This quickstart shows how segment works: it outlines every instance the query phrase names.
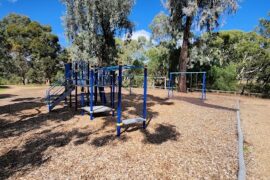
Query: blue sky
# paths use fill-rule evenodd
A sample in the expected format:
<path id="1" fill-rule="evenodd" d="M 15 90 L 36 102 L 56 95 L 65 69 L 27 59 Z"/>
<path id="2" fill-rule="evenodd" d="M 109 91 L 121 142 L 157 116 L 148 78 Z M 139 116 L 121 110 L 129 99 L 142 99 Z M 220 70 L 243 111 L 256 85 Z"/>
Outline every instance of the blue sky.
<path id="1" fill-rule="evenodd" d="M 65 11 L 65 7 L 61 4 L 60 0 L 0 0 L 0 17 L 1 19 L 10 13 L 17 13 L 29 16 L 33 20 L 40 22 L 42 24 L 51 25 L 54 33 L 59 36 L 60 43 L 65 46 L 67 45 L 64 34 L 64 30 L 61 19 Z M 251 31 L 257 26 L 259 18 L 265 17 L 270 9 L 270 0 L 241 0 L 240 8 L 235 15 L 226 18 L 225 25 L 219 28 L 221 30 L 225 30 L 236 29 L 246 31 Z M 135 23 L 135 27 L 136 31 L 133 36 L 143 35 L 148 36 L 150 35 L 150 30 L 148 26 L 151 22 L 154 16 L 164 9 L 162 5 L 159 0 L 136 0 L 136 4 L 129 18 Z"/>

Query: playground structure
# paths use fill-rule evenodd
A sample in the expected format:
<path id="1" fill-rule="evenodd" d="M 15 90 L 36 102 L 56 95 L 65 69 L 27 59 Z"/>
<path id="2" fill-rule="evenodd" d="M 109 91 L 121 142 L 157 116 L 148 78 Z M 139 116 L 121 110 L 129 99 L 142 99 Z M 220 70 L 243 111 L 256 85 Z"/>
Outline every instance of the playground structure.
<path id="1" fill-rule="evenodd" d="M 177 82 L 178 78 L 175 77 L 178 76 L 179 76 L 179 79 L 182 76 L 191 75 L 188 77 L 190 77 L 188 81 L 187 79 L 188 83 L 187 81 L 189 87 L 186 89 L 190 91 L 196 90 L 195 91 L 201 90 L 201 99 L 204 100 L 206 99 L 206 72 L 172 72 L 169 74 L 169 78 L 168 97 L 173 97 L 173 90 L 177 88 L 176 87 L 175 85 L 179 85 L 176 83 L 180 83 L 179 81 Z M 201 88 L 199 88 L 198 81 L 199 81 L 198 76 L 198 75 L 202 75 L 201 84 L 200 82 Z M 195 85 L 196 85 L 194 89 L 193 88 L 193 75 L 195 75 Z"/>
<path id="2" fill-rule="evenodd" d="M 46 96 L 49 111 L 52 111 L 54 107 L 65 99 L 66 105 L 69 97 L 69 106 L 72 107 L 72 92 L 75 91 L 75 111 L 79 110 L 78 109 L 78 96 L 80 97 L 80 103 L 82 115 L 87 111 L 90 115 L 90 119 L 93 120 L 95 113 L 100 113 L 111 112 L 113 117 L 115 114 L 115 97 L 117 93 L 117 136 L 120 136 L 122 126 L 137 123 L 142 123 L 144 128 L 146 128 L 147 110 L 147 67 L 139 66 L 126 65 L 122 65 L 106 67 L 90 67 L 89 64 L 83 61 L 74 61 L 73 63 L 69 63 L 65 64 L 65 79 L 52 85 L 47 91 Z M 143 92 L 143 109 L 142 116 L 140 117 L 129 119 L 122 119 L 122 103 L 123 71 L 134 70 L 136 69 L 144 69 Z M 107 106 L 107 102 L 105 90 L 108 86 L 110 89 L 110 106 Z M 100 98 L 100 104 L 98 104 L 98 91 Z M 80 94 L 78 95 L 78 90 L 80 87 Z M 116 87 L 118 91 L 116 93 Z"/>

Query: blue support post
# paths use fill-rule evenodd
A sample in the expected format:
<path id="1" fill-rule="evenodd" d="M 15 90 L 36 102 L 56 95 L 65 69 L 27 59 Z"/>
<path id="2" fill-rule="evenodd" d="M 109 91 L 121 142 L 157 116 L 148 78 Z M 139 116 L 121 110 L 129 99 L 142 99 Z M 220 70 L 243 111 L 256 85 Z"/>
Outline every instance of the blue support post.
<path id="1" fill-rule="evenodd" d="M 170 92 L 172 94 L 173 93 L 173 89 L 172 78 L 172 73 L 170 73 L 169 77 L 169 81 L 168 94 L 169 99 L 170 97 Z"/>
<path id="2" fill-rule="evenodd" d="M 130 80 L 129 85 L 129 93 L 131 96 L 132 91 L 131 93 L 131 76 L 129 76 L 129 82 Z"/>
<path id="3" fill-rule="evenodd" d="M 94 87 L 94 71 L 91 67 L 90 74 L 90 106 L 89 104 L 90 108 L 90 119 L 93 120 L 93 105 L 94 105 L 93 101 Z"/>
<path id="4" fill-rule="evenodd" d="M 145 65 L 144 72 L 144 88 L 143 103 L 143 117 L 146 121 L 147 116 L 147 68 Z M 143 127 L 145 130 L 146 126 L 146 122 L 145 120 L 143 123 Z"/>
<path id="5" fill-rule="evenodd" d="M 117 136 L 119 137 L 121 133 L 122 119 L 121 120 L 122 116 L 121 118 L 122 112 L 122 96 L 121 92 L 122 84 L 122 65 L 119 65 L 119 69 L 118 82 L 118 101 L 117 116 Z"/>
<path id="6" fill-rule="evenodd" d="M 84 92 L 81 92 L 80 96 L 81 95 L 80 99 L 81 101 L 81 107 L 84 107 L 85 102 L 84 99 Z M 81 113 L 82 117 L 84 114 L 84 110 L 82 108 Z"/>
<path id="7" fill-rule="evenodd" d="M 48 102 L 49 106 L 48 107 L 50 113 L 51 111 L 51 97 L 49 93 L 48 95 Z"/>
<path id="8" fill-rule="evenodd" d="M 113 102 L 112 98 L 112 94 L 113 90 L 112 91 L 113 85 L 113 80 L 112 75 L 112 71 L 110 71 L 110 97 L 111 109 L 112 107 L 112 100 Z"/>
<path id="9" fill-rule="evenodd" d="M 112 74 L 112 116 L 114 116 L 115 112 L 115 71 L 113 71 Z"/>
<path id="10" fill-rule="evenodd" d="M 78 107 L 78 63 L 75 63 L 75 111 L 77 111 Z"/>
<path id="11" fill-rule="evenodd" d="M 95 81 L 94 79 L 94 95 L 95 101 L 94 99 L 94 104 L 97 105 L 98 87 L 97 88 L 98 82 L 98 71 L 97 70 L 93 71 L 95 72 L 94 77 Z"/>
<path id="12" fill-rule="evenodd" d="M 202 92 L 202 98 L 200 99 L 205 100 L 206 98 L 206 73 L 203 73 L 203 79 Z"/>

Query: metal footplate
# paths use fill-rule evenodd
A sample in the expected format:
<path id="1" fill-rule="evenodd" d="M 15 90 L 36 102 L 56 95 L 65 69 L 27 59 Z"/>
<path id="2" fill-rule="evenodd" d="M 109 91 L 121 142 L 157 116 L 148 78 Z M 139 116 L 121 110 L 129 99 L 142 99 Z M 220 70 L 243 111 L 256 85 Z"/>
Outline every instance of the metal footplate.
<path id="1" fill-rule="evenodd" d="M 99 113 L 108 112 L 112 111 L 112 108 L 105 106 L 93 106 L 93 113 Z M 90 113 L 90 107 L 88 106 L 86 107 L 81 108 L 84 110 L 85 110 L 85 111 Z"/>
<path id="2" fill-rule="evenodd" d="M 127 119 L 122 121 L 123 125 L 128 125 L 132 124 L 145 122 L 146 120 L 140 117 L 138 118 Z"/>

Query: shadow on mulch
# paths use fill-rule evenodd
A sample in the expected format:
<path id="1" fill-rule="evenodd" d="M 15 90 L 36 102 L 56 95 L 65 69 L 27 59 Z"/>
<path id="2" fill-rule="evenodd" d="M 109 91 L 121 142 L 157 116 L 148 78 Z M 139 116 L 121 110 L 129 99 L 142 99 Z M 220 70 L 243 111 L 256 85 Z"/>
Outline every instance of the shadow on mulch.
<path id="1" fill-rule="evenodd" d="M 17 103 L 1 106 L 0 107 L 0 114 L 5 114 L 4 116 L 14 115 L 18 117 L 18 120 L 0 120 L 0 129 L 1 127 L 0 135 L 0 139 L 18 136 L 36 129 L 42 128 L 42 126 L 45 126 L 47 121 L 53 121 L 58 122 L 67 121 L 73 118 L 76 113 L 79 113 L 74 111 L 67 107 L 56 109 L 50 113 L 42 113 L 40 109 L 41 107 L 45 105 L 45 104 L 41 102 L 44 99 L 40 98 L 21 98 L 16 100 L 16 102 L 19 101 L 23 101 Z M 22 113 L 20 112 L 26 110 L 33 110 L 37 111 L 30 114 L 20 114 Z M 24 101 L 26 100 L 30 100 L 30 99 L 34 101 Z"/>
<path id="2" fill-rule="evenodd" d="M 4 99 L 14 97 L 18 95 L 8 94 L 0 94 L 0 99 Z"/>
<path id="3" fill-rule="evenodd" d="M 154 133 L 150 133 L 147 129 L 143 129 L 140 131 L 144 134 L 145 138 L 143 141 L 144 143 L 149 144 L 154 144 L 158 145 L 170 140 L 171 141 L 177 141 L 180 135 L 180 133 L 176 130 L 175 126 L 168 124 L 159 124 L 157 128 L 156 128 Z"/>
<path id="4" fill-rule="evenodd" d="M 227 107 L 211 104 L 207 103 L 204 101 L 198 98 L 188 97 L 174 97 L 172 98 L 180 101 L 183 101 L 199 106 L 210 108 L 217 109 L 221 110 L 234 111 L 234 112 L 238 110 L 234 108 L 231 108 Z"/>
<path id="5" fill-rule="evenodd" d="M 36 98 L 18 98 L 11 101 L 13 102 L 17 102 L 26 101 L 30 101 L 38 99 Z"/>
<path id="6" fill-rule="evenodd" d="M 21 147 L 16 147 L 0 157 L 0 179 L 4 179 L 8 178 L 14 174 L 18 172 L 23 173 L 33 168 L 33 167 L 37 167 L 50 160 L 51 156 L 45 156 L 44 152 L 50 147 L 59 148 L 64 146 L 70 143 L 74 138 L 76 142 L 83 142 L 85 138 L 89 136 L 93 132 L 81 132 L 77 129 L 68 132 L 60 132 L 48 133 L 48 130 L 44 131 L 39 137 L 35 137 L 29 140 Z"/>
<path id="7" fill-rule="evenodd" d="M 20 117 L 20 120 L 12 122 L 3 121 L 5 122 L 0 121 L 0 125 L 1 129 L 0 134 L 0 139 L 5 138 L 13 137 L 15 136 L 19 136 L 30 131 L 41 128 L 43 126 L 45 126 L 47 121 L 53 121 L 58 122 L 67 121 L 73 118 L 74 114 L 73 112 L 70 112 L 68 108 L 64 108 L 62 109 L 58 109 L 53 112 L 44 114 L 40 114 L 40 112 L 33 117 L 33 115 L 24 115 Z"/>
<path id="8" fill-rule="evenodd" d="M 43 104 L 40 99 L 37 99 L 37 101 L 25 102 L 20 102 L 12 104 L 4 105 L 5 106 L 0 106 L 0 114 L 16 114 L 21 111 L 26 110 L 32 109 L 39 108 L 42 106 L 44 106 L 44 102 Z"/>
<path id="9" fill-rule="evenodd" d="M 108 135 L 107 135 L 95 138 L 90 144 L 93 145 L 97 147 L 101 147 L 107 145 L 115 140 L 119 140 L 125 142 L 129 139 L 124 135 L 120 135 L 122 136 L 118 137 L 114 134 L 110 134 Z"/>
<path id="10" fill-rule="evenodd" d="M 22 146 L 16 147 L 4 154 L 0 156 L 0 179 L 10 178 L 15 173 L 24 173 L 30 170 L 34 167 L 38 167 L 52 158 L 44 153 L 50 147 L 59 148 L 67 145 L 72 141 L 76 145 L 80 145 L 89 142 L 90 135 L 102 133 L 107 133 L 107 135 L 97 137 L 90 142 L 91 145 L 98 147 L 109 145 L 116 140 L 119 140 L 124 142 L 128 141 L 128 137 L 123 132 L 120 138 L 116 137 L 115 130 L 105 131 L 107 126 L 115 126 L 116 121 L 116 117 L 107 116 L 103 118 L 103 124 L 101 128 L 94 131 L 94 132 L 84 129 L 77 129 L 66 132 L 52 132 L 53 127 L 40 133 L 35 133 L 33 138 L 27 140 Z M 75 112 L 73 108 L 66 107 L 53 110 L 51 113 L 44 114 L 39 110 L 45 104 L 42 103 L 40 98 L 18 98 L 13 101 L 17 103 L 3 106 L 0 106 L 0 114 L 16 115 L 20 118 L 16 121 L 0 120 L 0 139 L 23 135 L 25 133 L 40 129 L 47 125 L 48 121 L 58 122 L 55 127 L 64 126 L 64 124 L 60 122 L 72 120 L 75 114 L 80 114 L 80 111 Z M 167 124 L 158 126 L 154 133 L 150 133 L 146 130 L 141 130 L 145 137 L 144 143 L 160 144 L 169 140 L 176 140 L 179 135 L 171 125 L 165 125 Z M 143 103 L 141 95 L 134 95 L 130 97 L 127 95 L 123 95 L 123 111 L 127 112 L 131 115 L 141 116 Z M 167 105 L 174 105 L 165 98 L 161 98 L 150 95 L 148 97 L 148 117 L 152 118 L 160 114 L 150 109 L 156 104 Z M 20 114 L 21 111 L 35 109 L 36 113 L 29 115 Z M 141 126 L 137 126 L 138 130 L 142 128 Z M 137 110 L 129 110 L 130 107 Z M 124 116 L 123 116 L 123 118 L 129 118 Z M 148 123 L 149 126 L 150 121 Z"/>

